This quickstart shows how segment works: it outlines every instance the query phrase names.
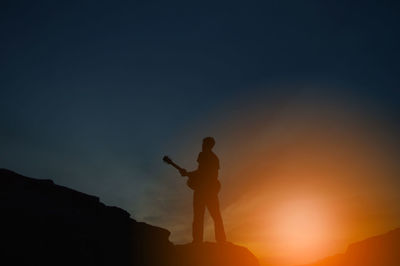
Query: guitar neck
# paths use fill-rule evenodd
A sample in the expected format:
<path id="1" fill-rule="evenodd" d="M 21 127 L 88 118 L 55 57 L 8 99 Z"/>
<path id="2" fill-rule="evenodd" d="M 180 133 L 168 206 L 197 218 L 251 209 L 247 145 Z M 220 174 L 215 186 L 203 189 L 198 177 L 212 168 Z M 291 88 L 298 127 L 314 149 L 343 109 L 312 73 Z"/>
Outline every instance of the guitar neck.
<path id="1" fill-rule="evenodd" d="M 170 162 L 170 165 L 177 169 L 178 171 L 182 171 L 184 169 L 182 168 L 173 162 Z"/>

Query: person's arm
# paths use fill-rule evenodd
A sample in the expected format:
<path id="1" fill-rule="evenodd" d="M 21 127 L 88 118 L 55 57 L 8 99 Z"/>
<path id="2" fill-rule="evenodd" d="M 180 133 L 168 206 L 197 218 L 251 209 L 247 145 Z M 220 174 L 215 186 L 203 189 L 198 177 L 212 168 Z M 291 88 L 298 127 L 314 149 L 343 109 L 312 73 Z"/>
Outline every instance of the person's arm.
<path id="1" fill-rule="evenodd" d="M 180 173 L 182 176 L 186 176 L 190 177 L 194 175 L 198 172 L 198 169 L 197 169 L 193 171 L 188 172 L 186 169 L 183 169 L 183 171 L 180 171 Z M 200 165 L 201 158 L 200 160 L 202 153 L 200 152 L 197 159 L 197 161 Z"/>
<path id="2" fill-rule="evenodd" d="M 189 172 L 188 173 L 186 169 L 183 169 L 179 170 L 179 171 L 182 177 L 183 176 L 188 176 Z"/>

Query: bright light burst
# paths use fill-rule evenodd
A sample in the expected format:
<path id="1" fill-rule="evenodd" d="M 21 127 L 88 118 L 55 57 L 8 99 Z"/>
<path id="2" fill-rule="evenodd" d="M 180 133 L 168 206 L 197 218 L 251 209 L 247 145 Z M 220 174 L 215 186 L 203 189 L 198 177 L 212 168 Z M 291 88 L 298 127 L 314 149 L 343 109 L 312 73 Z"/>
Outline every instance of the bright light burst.
<path id="1" fill-rule="evenodd" d="M 296 257 L 300 260 L 306 261 L 314 257 L 322 251 L 328 248 L 328 242 L 332 234 L 332 219 L 329 214 L 329 210 L 317 200 L 303 199 L 294 199 L 278 205 L 273 216 L 272 226 L 275 233 L 275 241 L 289 254 Z"/>

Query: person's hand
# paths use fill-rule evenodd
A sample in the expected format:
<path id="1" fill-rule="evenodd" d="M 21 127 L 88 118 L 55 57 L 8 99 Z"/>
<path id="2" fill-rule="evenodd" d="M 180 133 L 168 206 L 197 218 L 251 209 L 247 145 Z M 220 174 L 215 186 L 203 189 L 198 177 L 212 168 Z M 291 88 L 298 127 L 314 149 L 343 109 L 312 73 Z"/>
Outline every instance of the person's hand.
<path id="1" fill-rule="evenodd" d="M 179 171 L 182 177 L 183 176 L 187 176 L 187 174 L 188 174 L 186 169 L 183 169 Z"/>

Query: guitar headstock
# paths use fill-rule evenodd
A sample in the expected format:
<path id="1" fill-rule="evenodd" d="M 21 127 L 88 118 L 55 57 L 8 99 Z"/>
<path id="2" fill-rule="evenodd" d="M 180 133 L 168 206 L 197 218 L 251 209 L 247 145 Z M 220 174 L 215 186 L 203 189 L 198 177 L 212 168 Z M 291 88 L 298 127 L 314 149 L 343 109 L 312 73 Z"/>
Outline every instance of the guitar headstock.
<path id="1" fill-rule="evenodd" d="M 168 156 L 164 156 L 162 160 L 166 163 L 169 164 L 173 163 L 172 162 L 172 161 Z"/>

